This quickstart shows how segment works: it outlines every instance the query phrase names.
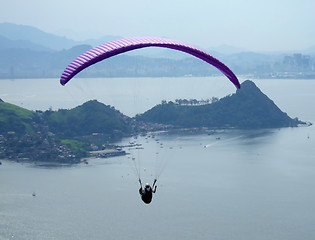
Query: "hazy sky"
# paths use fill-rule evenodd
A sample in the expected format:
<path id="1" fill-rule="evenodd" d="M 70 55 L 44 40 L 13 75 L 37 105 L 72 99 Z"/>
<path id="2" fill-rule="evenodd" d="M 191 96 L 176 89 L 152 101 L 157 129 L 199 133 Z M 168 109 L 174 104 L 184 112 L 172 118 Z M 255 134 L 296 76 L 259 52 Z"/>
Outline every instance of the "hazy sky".
<path id="1" fill-rule="evenodd" d="M 223 45 L 229 45 L 255 51 L 301 50 L 315 45 L 315 0 L 263 0 L 258 1 L 250 0 L 110 0 L 26 0 L 0 0 L 0 22 L 8 22 L 34 26 L 51 33 L 63 32 L 69 29 L 69 36 L 72 31 L 84 33 L 85 39 L 107 35 L 117 35 L 125 37 L 140 36 L 155 36 L 172 38 L 205 48 Z"/>

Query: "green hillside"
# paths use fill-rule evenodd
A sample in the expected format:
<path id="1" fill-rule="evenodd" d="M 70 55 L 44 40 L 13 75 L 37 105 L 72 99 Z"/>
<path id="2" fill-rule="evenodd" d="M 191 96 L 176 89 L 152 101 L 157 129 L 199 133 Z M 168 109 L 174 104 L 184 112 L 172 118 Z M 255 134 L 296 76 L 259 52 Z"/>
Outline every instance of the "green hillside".
<path id="1" fill-rule="evenodd" d="M 94 100 L 89 101 L 75 108 L 69 110 L 63 109 L 56 111 L 35 112 L 1 101 L 0 104 L 0 134 L 6 134 L 9 132 L 15 132 L 19 134 L 32 133 L 39 131 L 48 131 L 56 135 L 61 138 L 69 138 L 96 135 L 107 136 L 105 137 L 117 136 L 122 137 L 133 133 L 139 126 L 149 129 L 150 125 L 142 123 L 155 123 L 168 125 L 172 125 L 176 127 L 198 127 L 221 128 L 265 128 L 294 127 L 302 123 L 297 118 L 293 119 L 279 109 L 274 102 L 261 92 L 253 82 L 249 81 L 245 81 L 236 93 L 209 104 L 193 106 L 170 102 L 165 102 L 132 119 L 124 115 L 114 108 Z"/>
<path id="2" fill-rule="evenodd" d="M 43 116 L 47 123 L 49 127 L 50 131 L 60 136 L 65 137 L 85 136 L 95 134 L 103 134 L 108 135 L 116 133 L 126 134 L 130 132 L 129 123 L 130 119 L 119 112 L 112 107 L 101 103 L 95 100 L 91 100 L 75 108 L 68 110 L 63 109 L 56 111 L 48 111 L 44 112 Z"/>
<path id="3" fill-rule="evenodd" d="M 252 81 L 246 80 L 248 81 L 243 82 L 240 89 L 234 94 L 223 98 L 211 104 L 196 106 L 188 106 L 176 104 L 171 102 L 158 105 L 141 115 L 136 116 L 137 120 L 165 124 L 169 124 L 180 127 L 199 127 L 222 128 L 232 127 L 235 128 L 273 128 L 295 126 L 301 123 L 299 120 L 290 118 L 287 114 L 281 111 L 266 95 L 262 93 Z"/>
<path id="4" fill-rule="evenodd" d="M 5 134 L 9 132 L 14 132 L 18 134 L 32 133 L 35 131 L 32 123 L 35 116 L 34 112 L 15 105 L 9 103 L 3 102 L 0 98 L 0 134 Z"/>

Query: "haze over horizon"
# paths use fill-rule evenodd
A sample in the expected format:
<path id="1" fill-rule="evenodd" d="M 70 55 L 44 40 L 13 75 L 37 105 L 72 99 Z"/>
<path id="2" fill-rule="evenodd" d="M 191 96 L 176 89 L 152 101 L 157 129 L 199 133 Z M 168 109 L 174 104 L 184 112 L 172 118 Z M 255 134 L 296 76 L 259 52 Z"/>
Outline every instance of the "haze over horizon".
<path id="1" fill-rule="evenodd" d="M 106 35 L 113 35 L 125 37 L 146 36 L 154 36 L 172 38 L 205 48 L 227 45 L 252 51 L 265 52 L 303 50 L 315 46 L 315 29 L 313 25 L 315 18 L 313 12 L 315 8 L 315 2 L 311 0 L 300 1 L 294 0 L 288 1 L 280 0 L 275 2 L 270 0 L 259 2 L 246 0 L 238 1 L 227 0 L 213 1 L 200 0 L 185 2 L 177 0 L 169 1 L 164 0 L 156 1 L 151 0 L 133 1 L 120 0 L 114 1 L 105 0 L 101 2 L 96 0 L 90 0 L 90 2 L 69 0 L 65 2 L 60 0 L 50 1 L 31 0 L 23 2 L 16 0 L 8 1 L 0 0 L 2 7 L 0 11 L 0 23 L 7 22 L 24 25 L 34 26 L 46 32 L 61 35 L 77 40 L 84 40 L 92 38 L 99 38 Z"/>

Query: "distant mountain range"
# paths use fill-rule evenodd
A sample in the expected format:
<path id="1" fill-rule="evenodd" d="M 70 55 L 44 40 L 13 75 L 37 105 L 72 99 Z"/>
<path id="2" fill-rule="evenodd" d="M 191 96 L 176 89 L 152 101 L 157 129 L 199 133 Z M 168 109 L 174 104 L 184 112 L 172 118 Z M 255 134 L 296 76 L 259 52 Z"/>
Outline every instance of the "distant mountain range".
<path id="1" fill-rule="evenodd" d="M 0 23 L 0 35 L 8 40 L 19 41 L 23 40 L 25 42 L 14 42 L 20 44 L 14 47 L 23 48 L 27 48 L 31 50 L 39 50 L 37 49 L 46 50 L 50 50 L 59 51 L 71 48 L 78 45 L 90 45 L 94 46 L 99 45 L 105 42 L 110 41 L 121 38 L 120 36 L 105 36 L 99 39 L 91 39 L 83 41 L 75 41 L 71 39 L 62 36 L 58 36 L 53 34 L 44 32 L 32 26 L 20 25 L 9 23 Z M 2 44 L 0 44 L 0 48 L 2 48 Z M 32 45 L 29 44 L 32 43 Z"/>
<path id="2" fill-rule="evenodd" d="M 66 66 L 76 57 L 92 47 L 103 43 L 109 41 L 121 38 L 120 36 L 106 36 L 100 39 L 83 41 L 79 42 L 71 39 L 44 32 L 36 28 L 29 26 L 6 23 L 0 23 L 0 78 L 58 78 L 61 74 Z M 159 48 L 146 48 L 148 49 L 137 50 L 108 59 L 105 63 L 96 64 L 91 68 L 82 72 L 81 77 L 175 77 L 188 75 L 193 76 L 207 76 L 221 73 L 203 62 L 188 55 L 177 51 Z M 299 54 L 268 54 L 256 53 L 228 46 L 222 46 L 217 48 L 207 49 L 210 53 L 221 60 L 233 70 L 237 74 L 245 74 L 260 77 L 292 77 L 311 78 L 315 77 L 315 46 Z"/>
<path id="3" fill-rule="evenodd" d="M 21 45 L 17 48 L 27 48 L 31 50 L 38 50 L 38 48 L 46 48 L 46 50 L 57 50 L 68 49 L 78 44 L 73 40 L 58 36 L 48 33 L 42 31 L 34 27 L 23 25 L 19 25 L 8 23 L 2 23 L 0 26 L 0 35 L 1 35 L 9 40 L 15 41 L 19 40 L 24 40 L 24 45 L 21 41 Z M 31 48 L 26 42 L 33 43 Z"/>

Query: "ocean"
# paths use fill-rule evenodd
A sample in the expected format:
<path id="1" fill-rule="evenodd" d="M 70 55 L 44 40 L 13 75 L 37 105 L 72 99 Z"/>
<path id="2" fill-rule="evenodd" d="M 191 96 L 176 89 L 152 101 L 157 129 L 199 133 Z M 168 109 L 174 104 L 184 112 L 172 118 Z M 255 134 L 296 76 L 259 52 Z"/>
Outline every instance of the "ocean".
<path id="1" fill-rule="evenodd" d="M 309 127 L 251 130 L 224 130 L 207 133 L 158 133 L 124 139 L 116 144 L 127 146 L 131 143 L 141 144 L 141 147 L 125 147 L 129 155 L 105 159 L 90 159 L 87 164 L 63 166 L 36 165 L 29 163 L 19 163 L 1 160 L 0 171 L 0 239 L 32 239 L 36 240 L 65 239 L 177 239 L 257 240 L 274 239 L 280 240 L 301 239 L 307 240 L 315 239 L 314 225 L 315 193 L 315 125 Z M 57 79 L 38 79 L 0 80 L 0 99 L 32 110 L 43 110 L 75 107 L 90 99 L 95 99 L 113 106 L 128 116 L 132 116 L 145 111 L 164 100 L 173 101 L 178 98 L 188 98 L 205 99 L 213 97 L 222 97 L 235 92 L 234 86 L 224 77 L 199 78 L 187 77 L 188 78 L 82 79 L 73 79 L 69 86 L 61 87 Z M 315 123 L 315 113 L 312 107 L 315 103 L 315 80 L 252 79 L 254 83 L 285 112 L 291 117 L 297 117 L 301 120 Z M 139 173 L 143 182 L 152 182 L 158 176 L 157 189 L 151 204 L 147 205 L 142 202 L 138 193 L 139 185 L 138 181 Z M 241 82 L 248 78 L 242 77 Z"/>

